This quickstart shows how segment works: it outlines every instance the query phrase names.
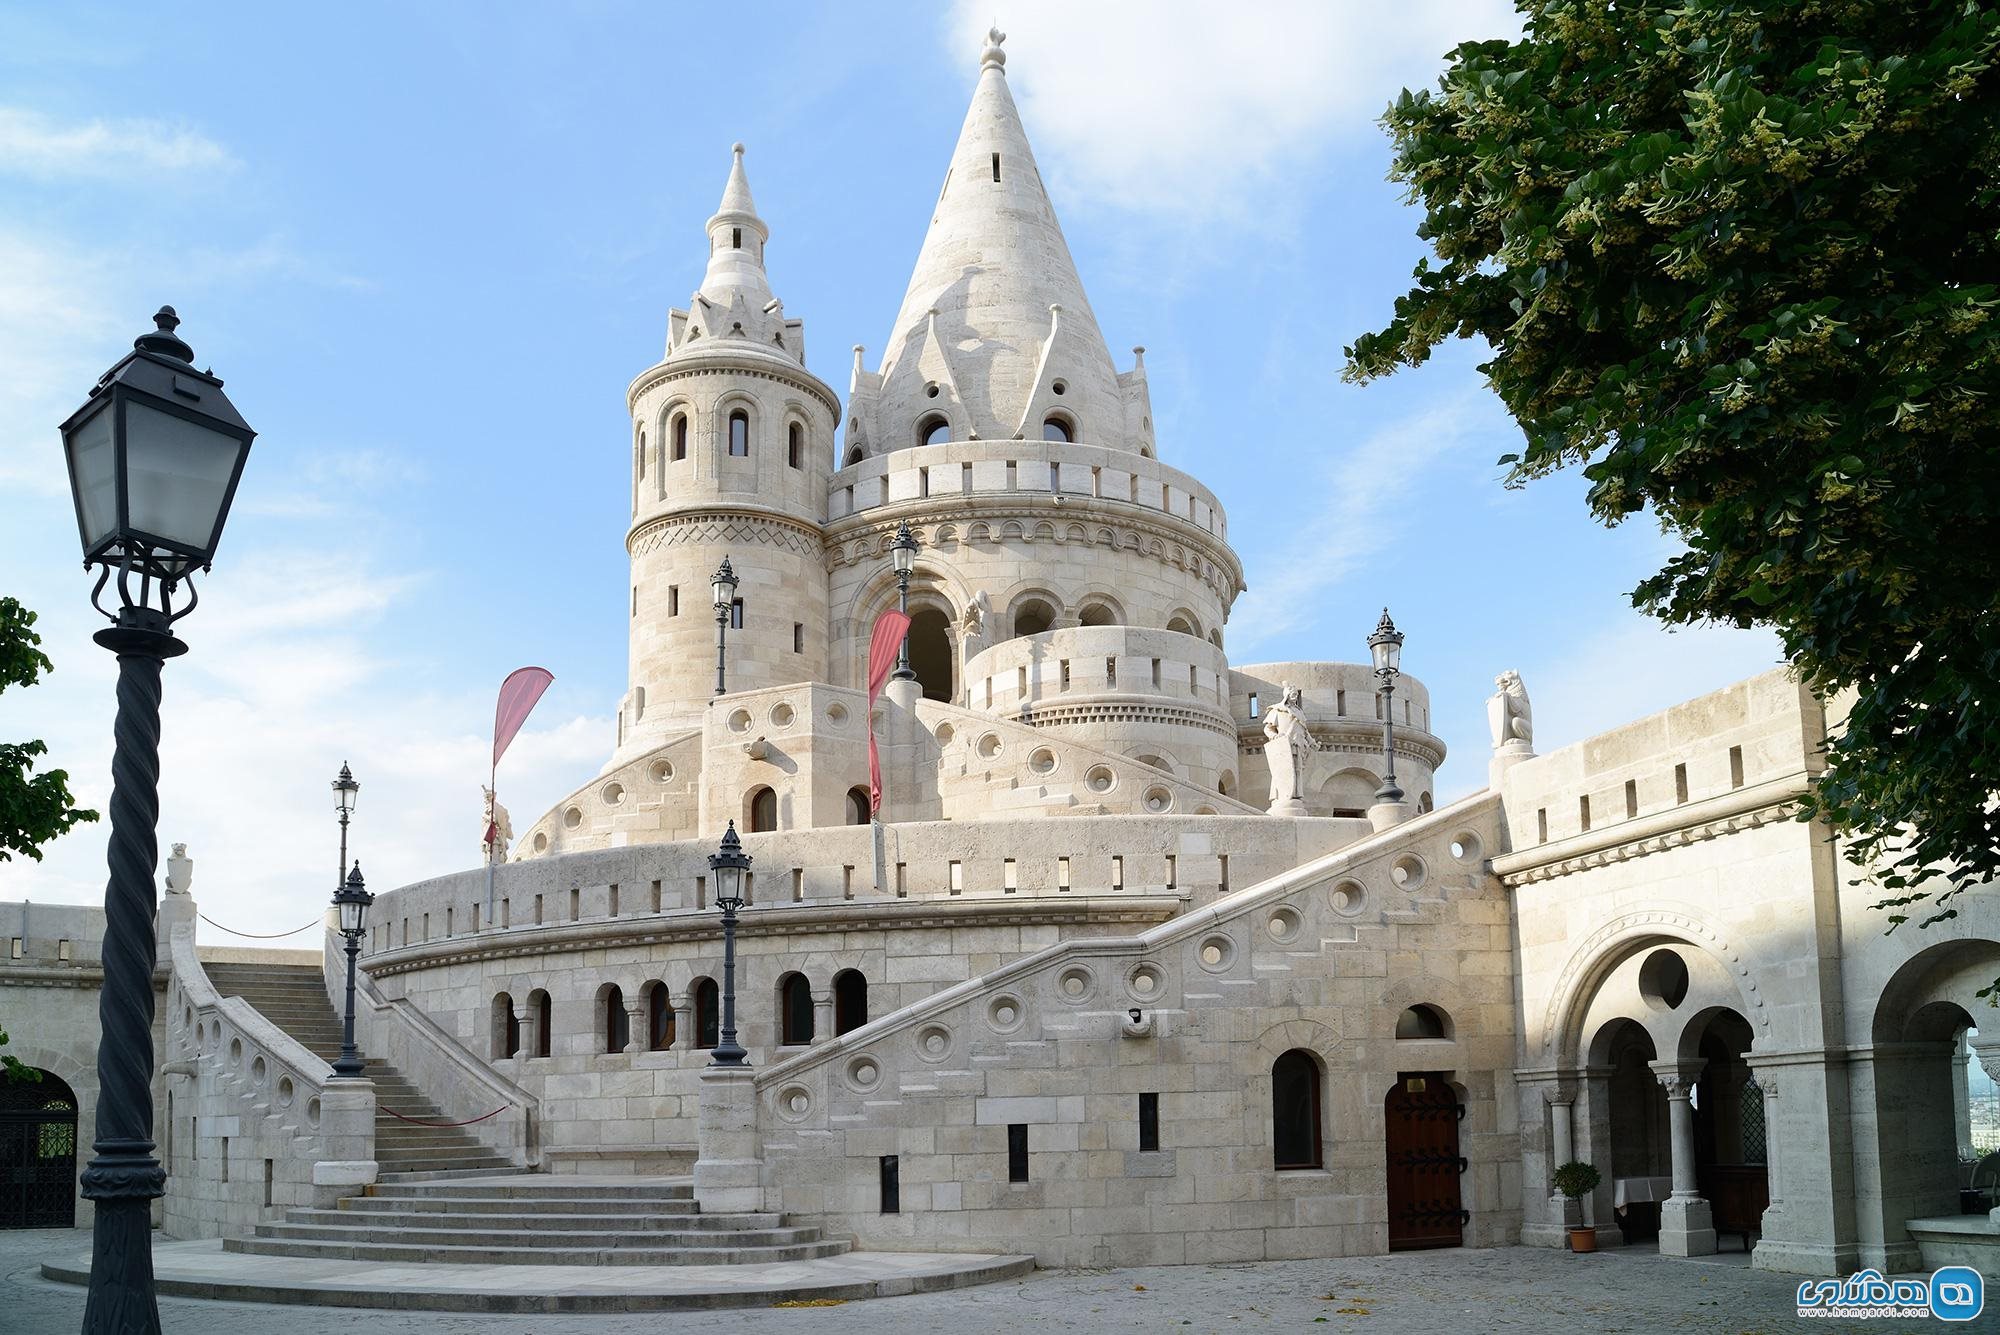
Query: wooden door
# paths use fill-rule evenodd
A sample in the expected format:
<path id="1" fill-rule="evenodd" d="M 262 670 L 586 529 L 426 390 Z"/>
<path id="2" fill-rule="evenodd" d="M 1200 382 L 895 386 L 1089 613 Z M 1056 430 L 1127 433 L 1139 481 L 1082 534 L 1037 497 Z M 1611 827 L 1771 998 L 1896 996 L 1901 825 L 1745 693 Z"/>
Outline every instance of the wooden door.
<path id="1" fill-rule="evenodd" d="M 1461 1177 L 1468 1165 L 1459 1148 L 1459 1124 L 1465 1111 L 1448 1082 L 1436 1072 L 1401 1075 L 1384 1100 L 1387 1167 L 1388 1237 L 1391 1251 L 1460 1246 L 1463 1242 L 1463 1227 L 1470 1215 L 1462 1206 Z"/>

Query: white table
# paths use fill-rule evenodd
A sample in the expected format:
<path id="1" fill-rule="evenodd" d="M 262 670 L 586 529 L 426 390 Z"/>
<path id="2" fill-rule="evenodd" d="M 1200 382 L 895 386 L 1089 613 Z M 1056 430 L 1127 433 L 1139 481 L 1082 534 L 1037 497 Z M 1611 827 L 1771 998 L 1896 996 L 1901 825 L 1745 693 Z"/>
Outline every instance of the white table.
<path id="1" fill-rule="evenodd" d="M 1672 1181 L 1671 1176 L 1618 1178 L 1614 1180 L 1614 1210 L 1622 1215 L 1628 1205 L 1635 1203 L 1664 1201 L 1671 1195 Z"/>

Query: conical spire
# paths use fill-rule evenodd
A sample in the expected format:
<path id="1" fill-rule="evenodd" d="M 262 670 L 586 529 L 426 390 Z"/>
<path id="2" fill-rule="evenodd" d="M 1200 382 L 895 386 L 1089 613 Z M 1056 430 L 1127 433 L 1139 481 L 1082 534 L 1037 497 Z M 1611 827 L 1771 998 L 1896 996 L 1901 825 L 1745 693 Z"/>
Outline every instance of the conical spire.
<path id="1" fill-rule="evenodd" d="M 916 444 L 920 423 L 943 411 L 955 438 L 1041 438 L 1043 414 L 1057 407 L 1083 441 L 1123 445 L 1125 415 L 1119 382 L 1040 175 L 1005 75 L 1004 34 L 994 30 L 982 47 L 979 77 L 937 205 L 885 351 L 873 411 L 871 452 Z M 949 363 L 949 377 L 930 364 L 941 353 Z"/>
<path id="2" fill-rule="evenodd" d="M 744 166 L 745 144 L 738 142 L 732 145 L 733 161 L 718 210 L 707 222 L 710 250 L 708 265 L 700 291 L 709 301 L 726 304 L 738 293 L 757 305 L 772 296 L 762 260 L 769 230 L 756 212 Z"/>

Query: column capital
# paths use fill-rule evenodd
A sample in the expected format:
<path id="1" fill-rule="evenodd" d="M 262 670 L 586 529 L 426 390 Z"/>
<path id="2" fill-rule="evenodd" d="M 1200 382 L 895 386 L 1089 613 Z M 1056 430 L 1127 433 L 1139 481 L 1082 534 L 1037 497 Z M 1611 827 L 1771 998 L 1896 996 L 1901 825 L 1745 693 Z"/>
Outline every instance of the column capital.
<path id="1" fill-rule="evenodd" d="M 1545 1085 L 1541 1091 L 1545 1103 L 1551 1106 L 1569 1106 L 1574 1104 L 1578 1093 L 1576 1083 L 1566 1081 Z"/>
<path id="2" fill-rule="evenodd" d="M 1664 1088 L 1670 1100 L 1687 1099 L 1706 1066 L 1706 1059 L 1694 1058 L 1678 1060 L 1655 1061 L 1648 1064 Z"/>
<path id="3" fill-rule="evenodd" d="M 1990 1037 L 1982 1033 L 1977 1037 L 1970 1038 L 1967 1042 L 1971 1055 L 1976 1058 L 1989 1077 L 2000 1083 L 2000 1032 Z"/>

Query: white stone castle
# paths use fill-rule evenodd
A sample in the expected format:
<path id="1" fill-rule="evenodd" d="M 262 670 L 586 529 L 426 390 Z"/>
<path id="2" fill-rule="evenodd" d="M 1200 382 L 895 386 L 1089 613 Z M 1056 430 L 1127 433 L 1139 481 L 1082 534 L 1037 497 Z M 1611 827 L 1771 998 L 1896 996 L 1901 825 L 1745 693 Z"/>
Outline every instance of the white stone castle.
<path id="1" fill-rule="evenodd" d="M 805 368 L 803 325 L 775 298 L 740 144 L 708 233 L 707 269 L 686 310 L 671 311 L 663 356 L 631 382 L 630 675 L 610 762 L 486 865 L 380 895 L 362 960 L 361 1046 L 387 1066 L 370 1091 L 330 1079 L 271 980 L 196 944 L 187 896 L 163 909 L 162 1143 L 169 1147 L 168 1231 L 308 1248 L 290 1217 L 405 1173 L 514 1168 L 597 1178 L 690 1174 L 702 1210 L 770 1215 L 869 1250 L 1023 1254 L 1051 1266 L 1357 1255 L 1408 1247 L 1562 1243 L 1571 1230 L 1687 1256 L 1743 1245 L 1759 1266 L 1816 1275 L 1994 1260 L 2000 1234 L 1967 1200 L 1966 1061 L 2000 1072 L 2000 1025 L 1980 1035 L 1976 991 L 2000 971 L 2000 900 L 1971 895 L 1950 924 L 1889 934 L 1824 830 L 1792 818 L 1835 710 L 1775 671 L 1549 755 L 1535 756 L 1526 692 L 1509 672 L 1493 698 L 1489 788 L 1434 810 L 1433 776 L 1445 758 L 1421 683 L 1404 674 L 1386 698 L 1371 663 L 1228 663 L 1223 628 L 1245 579 L 1214 492 L 1160 460 L 1141 349 L 1120 372 L 1098 329 L 1017 113 L 994 32 L 920 254 L 877 370 L 857 347 L 846 402 Z M 732 822 L 754 860 L 738 941 L 736 1014 L 749 1071 L 714 1069 L 722 947 L 706 861 Z M 872 705 L 884 800 L 870 819 L 866 663 L 871 628 L 900 598 L 890 545 L 905 524 L 918 544 L 908 588 L 910 670 Z M 29 1019 L 15 1044 L 90 1097 L 88 1065 Z M 384 1108 L 420 1094 L 429 1121 L 486 1119 L 430 1137 L 386 1121 Z M 1553 1191 L 1556 1165 L 1592 1163 L 1602 1182 L 1573 1202 Z M 341 998 L 332 938 L 303 990 Z M 739 583 L 718 606 L 710 582 L 725 560 Z"/>

